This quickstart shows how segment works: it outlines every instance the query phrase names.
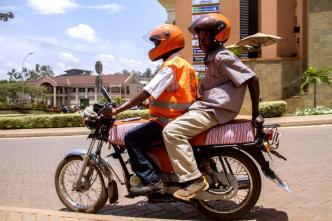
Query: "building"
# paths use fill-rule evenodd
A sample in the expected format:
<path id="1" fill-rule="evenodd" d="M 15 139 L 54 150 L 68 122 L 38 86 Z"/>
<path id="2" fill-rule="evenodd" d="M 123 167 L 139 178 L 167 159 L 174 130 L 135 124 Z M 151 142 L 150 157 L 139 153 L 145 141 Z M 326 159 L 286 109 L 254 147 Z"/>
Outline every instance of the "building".
<path id="1" fill-rule="evenodd" d="M 279 43 L 262 49 L 262 58 L 291 57 L 298 57 L 301 59 L 307 59 L 307 8 L 308 10 L 307 1 L 299 0 L 183 0 L 179 1 L 173 0 L 158 0 L 165 8 L 168 14 L 167 23 L 175 24 L 185 31 L 185 36 L 186 42 L 192 42 L 192 44 L 187 44 L 184 50 L 184 57 L 194 63 L 200 64 L 199 57 L 203 55 L 199 49 L 197 40 L 187 30 L 188 26 L 200 15 L 212 12 L 221 13 L 230 19 L 232 24 L 232 32 L 229 40 L 226 45 L 234 44 L 244 37 L 260 32 L 273 35 L 279 36 L 283 38 Z"/>
<path id="2" fill-rule="evenodd" d="M 79 69 L 72 69 L 65 72 L 68 74 L 52 77 L 44 76 L 34 81 L 28 81 L 28 84 L 42 86 L 46 87 L 50 95 L 47 101 L 47 104 L 54 107 L 64 105 L 72 107 L 73 106 L 86 106 L 97 102 L 102 95 L 97 91 L 96 82 L 97 75 L 91 75 L 92 72 L 80 72 Z M 135 75 L 131 74 L 132 75 L 113 74 L 115 75 L 101 75 L 101 85 L 106 88 L 112 97 L 120 97 L 123 99 L 129 99 L 135 96 L 140 91 L 142 87 Z"/>
<path id="3" fill-rule="evenodd" d="M 257 53 L 242 59 L 260 78 L 261 86 L 261 97 L 263 101 L 270 100 L 275 100 L 288 99 L 299 93 L 299 88 L 301 81 L 302 74 L 309 65 L 313 65 L 318 68 L 331 67 L 332 49 L 332 1 L 328 0 L 313 1 L 309 0 L 158 0 L 167 12 L 168 17 L 166 23 L 175 24 L 185 31 L 185 35 L 186 45 L 182 54 L 184 58 L 191 62 L 198 72 L 204 72 L 205 68 L 203 62 L 203 53 L 199 48 L 197 39 L 188 32 L 188 27 L 199 15 L 212 12 L 225 14 L 231 21 L 232 25 L 231 37 L 225 45 L 236 44 L 240 39 L 258 32 L 282 37 L 282 40 L 276 44 L 262 48 L 261 57 L 257 58 Z M 332 106 L 332 102 L 327 96 L 331 97 L 332 93 L 331 87 L 322 85 L 323 90 L 321 94 L 320 105 Z M 246 101 L 243 109 L 247 109 L 242 113 L 248 113 L 250 107 Z"/>

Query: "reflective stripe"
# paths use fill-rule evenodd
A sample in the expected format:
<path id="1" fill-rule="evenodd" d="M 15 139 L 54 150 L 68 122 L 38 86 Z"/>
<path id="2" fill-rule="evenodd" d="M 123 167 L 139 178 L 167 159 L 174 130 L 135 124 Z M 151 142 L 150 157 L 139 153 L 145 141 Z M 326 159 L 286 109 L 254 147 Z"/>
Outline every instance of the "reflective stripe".
<path id="1" fill-rule="evenodd" d="M 176 103 L 166 102 L 154 100 L 150 101 L 149 105 L 152 107 L 158 107 L 166 109 L 184 110 L 188 109 L 192 103 Z"/>
<path id="2" fill-rule="evenodd" d="M 165 125 L 169 123 L 170 122 L 176 118 L 167 118 L 151 114 L 150 113 L 150 118 L 154 118 L 154 120 L 158 121 Z"/>

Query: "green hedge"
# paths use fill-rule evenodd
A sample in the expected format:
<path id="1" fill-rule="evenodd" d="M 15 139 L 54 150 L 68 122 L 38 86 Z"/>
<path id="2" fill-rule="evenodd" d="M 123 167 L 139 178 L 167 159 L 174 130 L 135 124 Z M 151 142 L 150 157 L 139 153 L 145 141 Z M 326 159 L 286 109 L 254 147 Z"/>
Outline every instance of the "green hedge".
<path id="1" fill-rule="evenodd" d="M 0 110 L 33 110 L 47 110 L 47 106 L 43 104 L 34 103 L 22 104 L 11 104 L 0 102 Z"/>
<path id="2" fill-rule="evenodd" d="M 145 109 L 141 110 L 128 110 L 121 113 L 116 116 L 116 119 L 123 119 L 135 117 L 140 117 L 144 119 L 148 119 L 149 117 L 149 109 Z"/>
<path id="3" fill-rule="evenodd" d="M 24 128 L 22 129 L 37 128 L 48 128 L 71 127 L 78 127 L 82 126 L 82 117 L 78 114 L 47 114 L 45 115 L 33 115 L 17 117 L 0 117 L 0 129 L 17 129 Z M 287 103 L 284 101 L 272 101 L 270 102 L 261 102 L 259 108 L 260 114 L 264 117 L 276 117 L 280 116 L 286 112 L 287 107 Z M 116 116 L 117 119 L 122 119 L 136 117 L 141 117 L 144 119 L 149 119 L 149 112 L 148 108 L 143 110 L 131 110 L 125 111 Z"/>
<path id="4" fill-rule="evenodd" d="M 290 114 L 290 116 L 301 116 L 314 115 L 331 114 L 332 114 L 332 107 L 317 106 L 316 108 L 312 107 L 308 107 L 301 110 L 297 110 L 295 113 Z"/>
<path id="5" fill-rule="evenodd" d="M 260 102 L 259 107 L 259 114 L 266 118 L 271 117 L 279 117 L 287 112 L 287 103 L 284 101 L 269 101 L 265 102 Z"/>
<path id="6" fill-rule="evenodd" d="M 19 117 L 14 117 L 10 118 L 6 117 L 0 118 L 0 129 L 19 129 L 42 128 L 48 128 L 71 127 L 78 127 L 83 126 L 81 116 L 78 114 L 54 114 L 50 115 L 34 115 Z"/>
<path id="7" fill-rule="evenodd" d="M 42 128 L 49 128 L 72 127 L 78 127 L 82 126 L 82 119 L 81 115 L 77 114 L 48 114 L 44 115 L 36 115 L 22 116 L 16 117 L 14 116 L 8 117 L 5 115 L 0 116 L 0 129 L 19 129 Z M 141 117 L 144 119 L 149 119 L 149 110 L 147 109 L 145 110 L 129 110 L 119 114 L 116 118 L 118 119 L 122 119 L 136 117 Z"/>

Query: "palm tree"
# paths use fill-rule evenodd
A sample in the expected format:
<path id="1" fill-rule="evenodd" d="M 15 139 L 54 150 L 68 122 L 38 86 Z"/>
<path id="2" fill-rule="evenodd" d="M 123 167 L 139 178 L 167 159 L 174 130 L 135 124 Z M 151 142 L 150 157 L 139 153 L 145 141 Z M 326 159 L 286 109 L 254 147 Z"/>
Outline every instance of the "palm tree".
<path id="1" fill-rule="evenodd" d="M 314 87 L 314 107 L 318 106 L 317 105 L 316 94 L 317 88 L 317 84 L 323 83 L 328 83 L 328 84 L 332 83 L 332 81 L 330 77 L 329 76 L 331 72 L 332 69 L 330 68 L 325 68 L 319 69 L 310 66 L 304 73 L 302 78 L 303 80 L 303 82 L 301 86 L 301 94 L 303 94 L 308 90 L 309 86 L 313 85 Z"/>

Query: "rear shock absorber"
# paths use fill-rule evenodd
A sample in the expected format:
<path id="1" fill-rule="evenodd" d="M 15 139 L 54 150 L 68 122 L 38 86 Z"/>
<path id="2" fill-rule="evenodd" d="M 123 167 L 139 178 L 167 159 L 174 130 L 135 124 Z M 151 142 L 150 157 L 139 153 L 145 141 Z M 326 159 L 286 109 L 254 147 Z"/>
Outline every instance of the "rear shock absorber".
<path id="1" fill-rule="evenodd" d="M 202 163 L 202 167 L 204 168 L 207 173 L 211 178 L 213 182 L 213 186 L 214 188 L 218 188 L 220 185 L 220 184 L 216 176 L 214 169 L 216 169 L 216 163 L 211 159 L 203 159 Z"/>

